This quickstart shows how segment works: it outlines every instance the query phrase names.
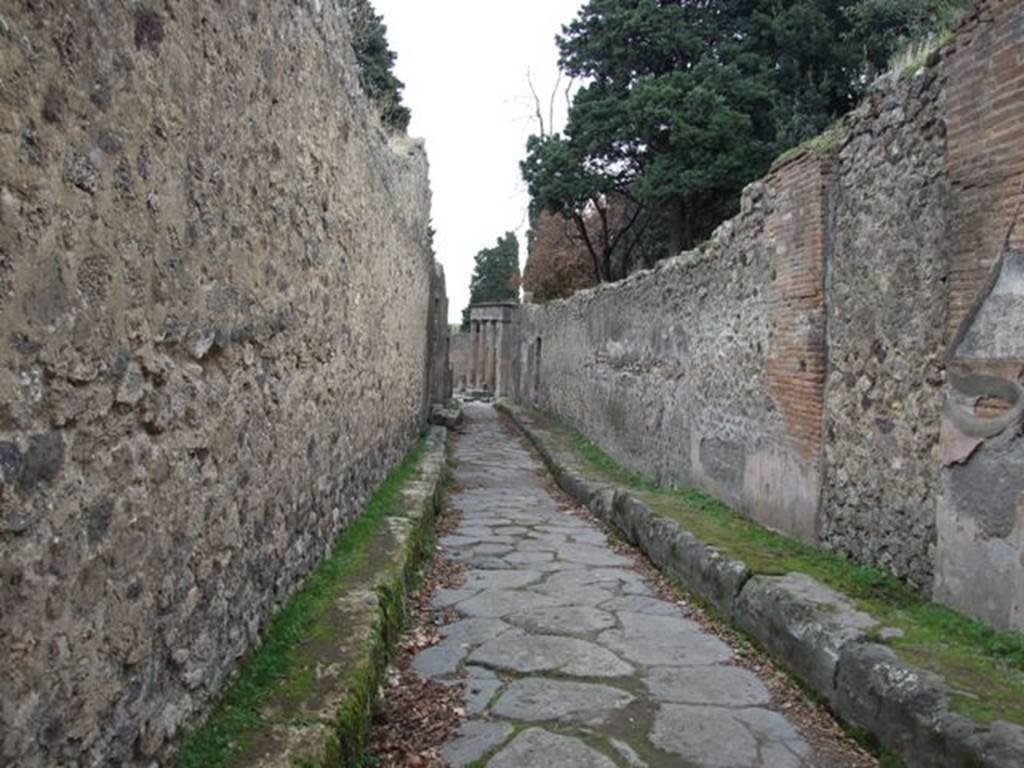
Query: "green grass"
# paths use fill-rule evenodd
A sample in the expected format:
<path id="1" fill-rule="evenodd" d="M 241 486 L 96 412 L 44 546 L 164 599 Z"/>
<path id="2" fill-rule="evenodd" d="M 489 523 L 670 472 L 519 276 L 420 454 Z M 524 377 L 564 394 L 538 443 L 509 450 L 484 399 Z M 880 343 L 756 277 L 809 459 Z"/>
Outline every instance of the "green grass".
<path id="1" fill-rule="evenodd" d="M 803 155 L 810 155 L 816 157 L 823 157 L 834 153 L 839 150 L 847 139 L 848 132 L 844 122 L 841 118 L 820 134 L 807 140 L 800 144 L 785 151 L 776 158 L 772 165 L 773 170 L 782 166 Z"/>
<path id="2" fill-rule="evenodd" d="M 179 768 L 211 768 L 230 764 L 251 735 L 269 722 L 262 712 L 268 700 L 276 696 L 301 697 L 313 682 L 302 663 L 300 647 L 304 640 L 322 633 L 321 623 L 328 609 L 367 566 L 367 546 L 385 519 L 402 511 L 402 488 L 416 473 L 426 444 L 422 439 L 415 448 L 387 477 L 359 515 L 348 525 L 336 541 L 331 552 L 312 572 L 301 587 L 271 621 L 260 646 L 242 665 L 236 678 L 226 689 L 217 707 L 205 724 L 182 740 L 175 764 Z M 354 688 L 368 687 L 373 676 L 367 668 L 361 667 L 352 672 Z"/>
<path id="3" fill-rule="evenodd" d="M 793 571 L 805 573 L 847 595 L 858 608 L 885 625 L 903 630 L 904 636 L 888 643 L 904 661 L 940 673 L 954 690 L 953 709 L 982 723 L 1003 720 L 1024 725 L 1024 633 L 999 632 L 961 614 L 927 600 L 907 584 L 881 569 L 854 564 L 834 553 L 787 537 L 760 525 L 700 491 L 664 488 L 646 477 L 625 468 L 576 431 L 536 414 L 533 415 L 564 447 L 581 457 L 591 478 L 627 487 L 657 514 L 673 520 L 694 535 L 744 563 L 755 573 L 780 575 Z"/>
<path id="4" fill-rule="evenodd" d="M 955 36 L 955 31 L 973 4 L 967 0 L 954 3 L 942 14 L 939 20 L 941 25 L 934 33 L 907 41 L 889 60 L 889 72 L 897 74 L 902 79 L 909 79 L 926 66 L 934 66 L 940 59 L 942 49 L 951 43 Z"/>

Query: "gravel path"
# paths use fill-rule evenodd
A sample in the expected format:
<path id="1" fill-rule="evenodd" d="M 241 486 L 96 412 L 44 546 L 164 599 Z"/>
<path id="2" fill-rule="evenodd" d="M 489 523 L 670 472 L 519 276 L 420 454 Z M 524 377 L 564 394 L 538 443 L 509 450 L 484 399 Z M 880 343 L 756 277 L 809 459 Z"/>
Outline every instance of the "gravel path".
<path id="1" fill-rule="evenodd" d="M 755 673 L 734 663 L 730 646 L 684 615 L 678 606 L 656 595 L 628 558 L 610 548 L 604 533 L 590 521 L 567 512 L 549 488 L 540 464 L 505 428 L 492 407 L 472 403 L 466 407 L 468 423 L 456 446 L 458 489 L 450 501 L 462 515 L 458 532 L 441 539 L 446 555 L 466 564 L 466 578 L 460 588 L 442 590 L 434 597 L 437 608 L 453 608 L 459 619 L 441 628 L 442 642 L 415 655 L 413 666 L 424 677 L 444 682 L 460 680 L 466 685 L 468 720 L 441 754 L 453 765 L 462 766 L 487 758 L 490 768 L 529 767 L 699 766 L 793 768 L 826 764 L 785 716 L 771 707 L 771 691 Z"/>

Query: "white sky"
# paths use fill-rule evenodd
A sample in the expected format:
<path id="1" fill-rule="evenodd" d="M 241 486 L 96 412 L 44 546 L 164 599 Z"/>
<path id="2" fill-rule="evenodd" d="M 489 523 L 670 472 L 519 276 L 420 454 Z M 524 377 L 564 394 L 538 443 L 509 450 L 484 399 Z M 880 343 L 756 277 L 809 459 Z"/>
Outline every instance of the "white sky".
<path id="1" fill-rule="evenodd" d="M 510 229 L 519 235 L 521 265 L 525 260 L 528 196 L 518 170 L 528 136 L 538 130 L 526 75 L 529 69 L 543 102 L 549 98 L 557 77 L 557 51 L 553 40 L 563 24 L 570 22 L 585 0 L 438 0 L 372 0 L 376 11 L 384 17 L 391 46 L 398 55 L 396 74 L 405 84 L 405 101 L 413 112 L 409 135 L 424 138 L 431 167 L 436 252 L 445 269 L 451 322 L 459 322 L 467 297 L 474 255 Z M 561 93 L 556 102 L 556 129 L 564 122 L 565 100 Z"/>

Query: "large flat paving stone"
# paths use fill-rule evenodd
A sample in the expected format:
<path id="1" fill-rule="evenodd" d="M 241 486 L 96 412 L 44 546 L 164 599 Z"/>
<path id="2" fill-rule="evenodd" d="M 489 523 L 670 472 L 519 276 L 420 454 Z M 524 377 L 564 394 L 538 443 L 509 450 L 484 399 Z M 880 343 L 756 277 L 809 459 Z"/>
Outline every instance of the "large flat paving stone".
<path id="1" fill-rule="evenodd" d="M 711 706 L 666 704 L 657 712 L 650 736 L 651 744 L 663 750 L 678 755 L 686 762 L 706 768 L 808 768 L 811 750 L 781 714 L 763 709 L 731 709 Z"/>
<path id="2" fill-rule="evenodd" d="M 540 582 L 544 578 L 544 574 L 536 571 L 513 569 L 507 570 L 492 570 L 480 571 L 470 570 L 465 573 L 462 589 L 466 590 L 501 589 L 513 589 L 520 588 Z"/>
<path id="3" fill-rule="evenodd" d="M 491 701 L 504 684 L 494 672 L 486 668 L 470 665 L 466 667 L 467 676 L 464 680 L 465 705 L 467 713 L 471 718 L 483 713 L 488 707 Z"/>
<path id="4" fill-rule="evenodd" d="M 590 568 L 578 565 L 548 576 L 543 583 L 547 586 L 556 589 L 573 589 L 584 586 L 599 584 L 603 586 L 616 587 L 628 584 L 642 583 L 642 577 L 634 571 L 626 568 Z"/>
<path id="5" fill-rule="evenodd" d="M 541 678 L 526 678 L 511 682 L 492 709 L 493 715 L 507 719 L 538 723 L 552 721 L 570 722 L 596 726 L 605 721 L 611 713 L 628 705 L 634 700 L 634 696 L 620 689 L 605 685 Z"/>
<path id="6" fill-rule="evenodd" d="M 471 721 L 463 724 L 459 729 L 454 740 L 441 749 L 441 755 L 450 765 L 460 768 L 480 759 L 490 751 L 499 746 L 513 733 L 513 727 L 506 723 Z"/>
<path id="7" fill-rule="evenodd" d="M 465 645 L 476 645 L 495 638 L 512 629 L 511 625 L 499 619 L 489 618 L 470 618 L 455 622 L 440 628 L 440 634 L 448 641 Z"/>
<path id="8" fill-rule="evenodd" d="M 568 544 L 560 546 L 557 550 L 557 556 L 561 560 L 577 564 L 590 565 L 601 567 L 613 567 L 617 566 L 628 567 L 631 563 L 630 559 L 614 553 L 606 546 L 595 546 L 587 544 Z"/>
<path id="9" fill-rule="evenodd" d="M 603 610 L 617 612 L 634 612 L 662 616 L 667 616 L 683 618 L 682 612 L 677 605 L 661 599 L 635 595 L 631 594 L 612 598 L 598 606 Z"/>
<path id="10" fill-rule="evenodd" d="M 531 587 L 531 591 L 537 592 L 558 599 L 560 604 L 565 605 L 584 606 L 595 607 L 614 598 L 616 594 L 598 585 L 589 585 L 568 589 L 557 589 L 548 585 L 542 585 L 535 587 Z"/>
<path id="11" fill-rule="evenodd" d="M 663 702 L 702 704 L 735 707 L 754 707 L 768 705 L 771 700 L 771 694 L 761 680 L 751 671 L 739 667 L 714 665 L 694 667 L 662 667 L 651 669 L 644 678 L 647 688 L 654 697 Z"/>
<path id="12" fill-rule="evenodd" d="M 618 613 L 624 628 L 605 631 L 596 639 L 599 644 L 632 662 L 647 666 L 688 666 L 718 664 L 731 660 L 732 651 L 724 642 L 705 632 L 697 625 L 689 620 L 670 617 L 628 613 Z"/>
<path id="13" fill-rule="evenodd" d="M 433 679 L 449 676 L 456 673 L 460 664 L 469 652 L 469 646 L 447 639 L 438 644 L 418 652 L 413 659 L 412 664 L 416 672 L 424 678 Z"/>
<path id="14" fill-rule="evenodd" d="M 577 739 L 550 733 L 538 728 L 531 728 L 521 733 L 486 764 L 489 768 L 616 768 L 615 762 Z"/>
<path id="15" fill-rule="evenodd" d="M 551 607 L 564 604 L 560 601 L 550 596 L 537 593 L 519 590 L 489 590 L 457 603 L 455 607 L 461 613 L 467 616 L 485 618 L 500 618 L 507 615 L 535 608 Z"/>
<path id="16" fill-rule="evenodd" d="M 554 607 L 536 608 L 515 613 L 505 616 L 508 622 L 522 629 L 535 634 L 553 634 L 573 636 L 586 636 L 596 632 L 614 627 L 617 623 L 616 617 L 608 612 L 589 607 L 579 606 Z"/>
<path id="17" fill-rule="evenodd" d="M 536 565 L 547 564 L 553 561 L 555 556 L 554 552 L 544 551 L 517 551 L 502 558 L 510 564 L 529 565 Z"/>
<path id="18" fill-rule="evenodd" d="M 525 674 L 543 672 L 560 672 L 564 674 L 585 677 L 613 678 L 630 675 L 634 670 L 632 666 L 605 649 L 584 640 L 551 635 L 530 635 L 510 632 L 477 648 L 470 656 L 470 662 L 495 669 Z"/>

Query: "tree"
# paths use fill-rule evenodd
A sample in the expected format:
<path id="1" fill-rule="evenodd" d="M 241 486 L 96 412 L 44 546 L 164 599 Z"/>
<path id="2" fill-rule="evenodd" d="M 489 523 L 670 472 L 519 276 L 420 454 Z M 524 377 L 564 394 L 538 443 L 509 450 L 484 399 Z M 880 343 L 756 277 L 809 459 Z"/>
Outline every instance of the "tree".
<path id="1" fill-rule="evenodd" d="M 567 298 L 579 290 L 591 287 L 598 282 L 594 274 L 591 257 L 577 236 L 573 222 L 554 214 L 542 213 L 531 228 L 529 252 L 523 276 L 523 289 L 531 292 L 536 300 L 541 302 L 561 298 Z"/>
<path id="2" fill-rule="evenodd" d="M 470 305 L 463 310 L 462 329 L 468 331 L 470 320 L 470 307 L 479 303 L 517 301 L 520 280 L 519 267 L 519 246 L 517 236 L 512 232 L 508 232 L 503 236 L 498 238 L 495 246 L 483 249 L 475 256 L 475 265 L 470 284 Z"/>
<path id="3" fill-rule="evenodd" d="M 766 172 L 773 158 L 787 148 L 818 134 L 851 108 L 900 42 L 940 24 L 941 12 L 966 0 L 687 0 L 589 0 L 557 39 L 561 70 L 571 79 L 586 84 L 575 93 L 564 134 L 531 136 L 521 168 L 536 208 L 572 219 L 583 238 L 585 217 L 601 213 L 610 198 L 629 200 L 633 210 L 615 234 L 604 230 L 590 246 L 600 280 L 614 279 L 615 252 L 630 243 L 630 231 L 648 215 L 659 217 L 667 233 L 670 253 L 694 246 L 735 210 L 742 186 Z"/>
<path id="4" fill-rule="evenodd" d="M 397 55 L 389 48 L 386 27 L 381 16 L 377 15 L 369 0 L 345 0 L 345 12 L 353 34 L 352 43 L 358 65 L 361 85 L 365 93 L 379 108 L 384 125 L 395 132 L 403 132 L 407 130 L 411 116 L 410 111 L 402 102 L 402 92 L 405 86 L 392 72 Z"/>

